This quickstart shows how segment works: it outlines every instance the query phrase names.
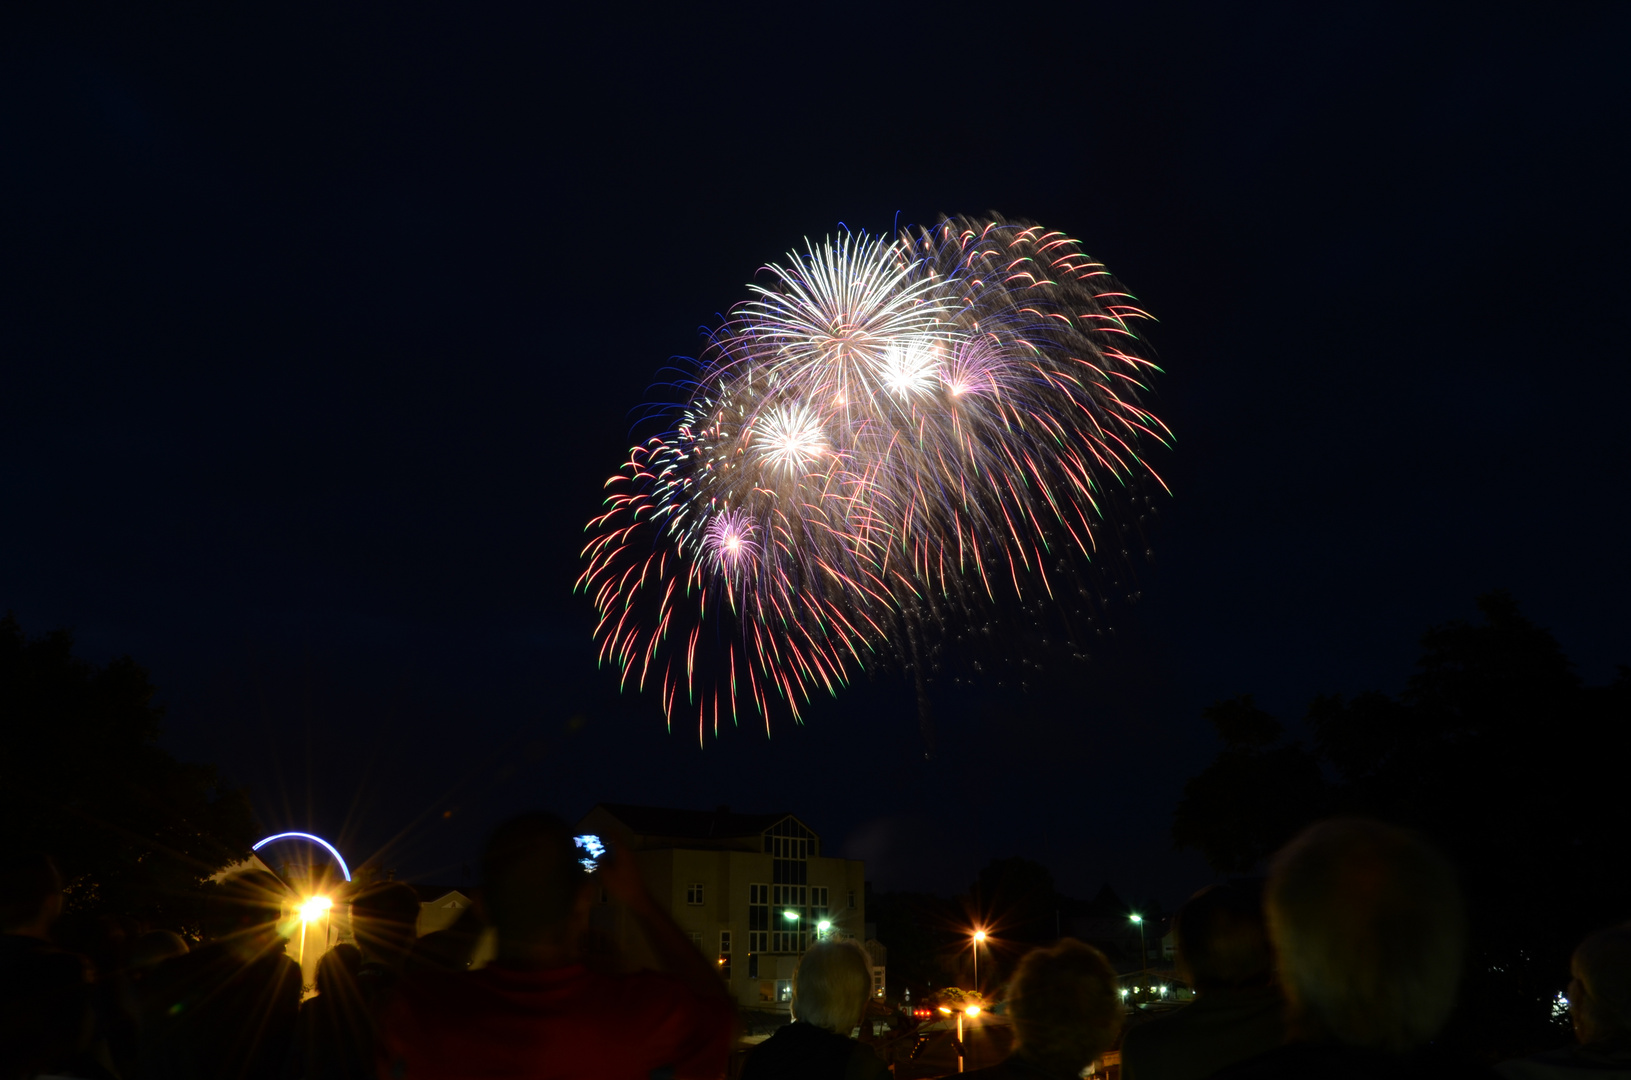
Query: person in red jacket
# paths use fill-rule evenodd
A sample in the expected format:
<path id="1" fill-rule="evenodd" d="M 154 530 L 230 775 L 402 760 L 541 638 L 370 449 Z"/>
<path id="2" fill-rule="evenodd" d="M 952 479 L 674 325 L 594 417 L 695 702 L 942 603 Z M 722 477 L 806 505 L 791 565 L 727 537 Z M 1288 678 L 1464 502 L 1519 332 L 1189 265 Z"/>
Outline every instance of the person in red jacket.
<path id="1" fill-rule="evenodd" d="M 591 1078 L 643 1080 L 653 1076 L 714 1079 L 723 1076 L 733 1037 L 735 1011 L 724 982 L 646 889 L 633 859 L 615 850 L 598 871 L 598 885 L 633 912 L 665 971 L 615 975 L 589 970 L 580 956 L 595 882 L 582 871 L 569 828 L 553 815 L 531 814 L 504 823 L 490 838 L 482 862 L 484 901 L 497 937 L 496 960 L 475 972 L 424 971 L 406 978 L 386 1011 L 379 1076 L 392 1080 L 450 1080 L 454 1078 Z"/>

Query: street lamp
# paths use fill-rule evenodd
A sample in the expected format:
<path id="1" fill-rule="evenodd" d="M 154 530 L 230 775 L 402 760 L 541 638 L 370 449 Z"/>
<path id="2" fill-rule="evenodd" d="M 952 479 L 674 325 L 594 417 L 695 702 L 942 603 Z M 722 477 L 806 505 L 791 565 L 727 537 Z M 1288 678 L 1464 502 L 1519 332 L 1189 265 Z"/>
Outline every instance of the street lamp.
<path id="1" fill-rule="evenodd" d="M 307 924 L 325 917 L 332 907 L 332 901 L 328 896 L 316 895 L 308 898 L 301 903 L 299 910 L 301 922 L 301 940 L 298 963 L 303 967 Z M 325 948 L 327 943 L 325 934 Z"/>
<path id="2" fill-rule="evenodd" d="M 984 930 L 977 929 L 972 936 L 974 956 L 974 980 L 976 993 L 980 988 L 980 983 L 978 975 L 978 962 L 980 945 L 986 940 L 986 934 Z"/>
<path id="3" fill-rule="evenodd" d="M 982 1011 L 980 1006 L 976 1004 L 971 1004 L 955 1011 L 945 1006 L 940 1006 L 939 1011 L 944 1014 L 955 1015 L 956 1029 L 956 1049 L 958 1061 L 957 1073 L 964 1072 L 966 1052 L 964 1042 L 964 1016 L 972 1019 L 978 1017 Z"/>
<path id="4" fill-rule="evenodd" d="M 1134 913 L 1130 915 L 1130 920 L 1138 926 L 1140 935 L 1141 959 L 1141 973 L 1147 970 L 1147 949 L 1145 944 L 1144 927 L 1144 922 L 1141 915 Z"/>

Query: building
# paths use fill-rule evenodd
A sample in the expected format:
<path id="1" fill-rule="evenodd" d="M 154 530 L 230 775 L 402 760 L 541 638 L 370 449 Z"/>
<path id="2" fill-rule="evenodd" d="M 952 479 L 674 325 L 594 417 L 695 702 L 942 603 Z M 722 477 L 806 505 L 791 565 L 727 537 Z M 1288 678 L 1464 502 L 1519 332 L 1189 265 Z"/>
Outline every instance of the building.
<path id="1" fill-rule="evenodd" d="M 739 1004 L 748 1007 L 777 1007 L 790 999 L 792 973 L 803 952 L 817 939 L 861 939 L 865 931 L 864 863 L 822 855 L 821 837 L 791 813 L 741 814 L 722 806 L 712 811 L 691 811 L 602 803 L 583 817 L 577 831 L 607 839 L 635 855 L 651 892 L 704 954 L 713 958 Z M 631 915 L 602 891 L 591 914 L 591 927 L 635 966 L 654 964 L 655 959 Z M 875 962 L 874 986 L 882 988 L 884 969 Z"/>
<path id="2" fill-rule="evenodd" d="M 452 926 L 468 911 L 472 904 L 470 898 L 460 890 L 438 887 L 420 887 L 415 890 L 421 896 L 420 913 L 416 922 L 415 932 L 418 937 L 448 929 Z"/>

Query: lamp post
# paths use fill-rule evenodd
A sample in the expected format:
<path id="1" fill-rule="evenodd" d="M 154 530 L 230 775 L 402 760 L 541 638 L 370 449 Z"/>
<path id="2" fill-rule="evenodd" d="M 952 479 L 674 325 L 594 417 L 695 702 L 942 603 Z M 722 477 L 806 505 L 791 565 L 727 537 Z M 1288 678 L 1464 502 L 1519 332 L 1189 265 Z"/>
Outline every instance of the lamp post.
<path id="1" fill-rule="evenodd" d="M 308 898 L 300 905 L 301 937 L 298 964 L 303 967 L 307 929 L 307 925 L 316 919 L 328 916 L 332 906 L 332 900 L 326 896 L 317 895 Z M 327 945 L 327 924 L 325 930 L 325 950 Z"/>
<path id="2" fill-rule="evenodd" d="M 972 936 L 974 956 L 974 973 L 975 991 L 980 992 L 980 982 L 978 974 L 978 962 L 980 946 L 986 939 L 986 933 L 982 930 L 976 930 Z"/>
<path id="3" fill-rule="evenodd" d="M 1145 944 L 1144 923 L 1141 915 L 1134 913 L 1130 915 L 1130 920 L 1138 926 L 1140 935 L 1141 967 L 1141 974 L 1147 971 L 1147 949 Z"/>
<path id="4" fill-rule="evenodd" d="M 956 1030 L 956 1050 L 958 1062 L 957 1073 L 965 1072 L 965 1059 L 964 1028 L 963 1023 L 965 1014 L 971 1018 L 978 1016 L 982 1010 L 979 1005 L 970 1005 L 955 1010 Z M 945 1014 L 950 1014 L 955 1011 L 942 1005 L 939 1010 Z"/>

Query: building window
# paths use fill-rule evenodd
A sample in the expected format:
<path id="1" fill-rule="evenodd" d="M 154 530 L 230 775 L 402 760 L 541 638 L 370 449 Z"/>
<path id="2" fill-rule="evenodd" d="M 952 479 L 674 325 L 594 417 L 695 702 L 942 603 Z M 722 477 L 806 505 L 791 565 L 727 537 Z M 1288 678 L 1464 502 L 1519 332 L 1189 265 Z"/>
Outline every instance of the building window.
<path id="1" fill-rule="evenodd" d="M 848 890 L 848 908 L 855 909 L 856 905 L 856 894 L 854 890 Z"/>
<path id="2" fill-rule="evenodd" d="M 788 817 L 773 825 L 763 836 L 765 852 L 772 854 L 773 884 L 804 885 L 808 883 L 808 858 L 818 853 L 816 836 L 792 818 Z"/>
<path id="3" fill-rule="evenodd" d="M 777 1003 L 786 1003 L 791 1001 L 791 979 L 784 979 L 775 981 Z"/>
<path id="4" fill-rule="evenodd" d="M 747 973 L 749 978 L 757 978 L 759 974 L 758 955 L 750 953 L 748 960 L 748 971 Z"/>
<path id="5" fill-rule="evenodd" d="M 723 978 L 728 981 L 731 977 L 732 961 L 732 949 L 731 932 L 727 930 L 721 930 L 720 937 L 718 967 Z"/>
<path id="6" fill-rule="evenodd" d="M 704 903 L 704 887 L 702 883 L 693 883 L 687 886 L 686 895 L 686 904 L 690 906 L 702 906 Z"/>
<path id="7" fill-rule="evenodd" d="M 688 936 L 691 941 L 697 948 L 700 953 L 703 949 L 703 934 L 699 931 L 688 932 Z"/>
<path id="8" fill-rule="evenodd" d="M 749 884 L 750 891 L 748 912 L 749 918 L 749 955 L 769 951 L 770 909 L 770 886 L 763 884 Z"/>
<path id="9" fill-rule="evenodd" d="M 884 997 L 885 991 L 885 968 L 876 966 L 872 968 L 874 996 L 880 999 Z"/>
<path id="10" fill-rule="evenodd" d="M 769 951 L 779 953 L 805 952 L 813 926 L 809 904 L 809 887 L 802 885 L 773 885 L 770 909 L 771 934 Z"/>

